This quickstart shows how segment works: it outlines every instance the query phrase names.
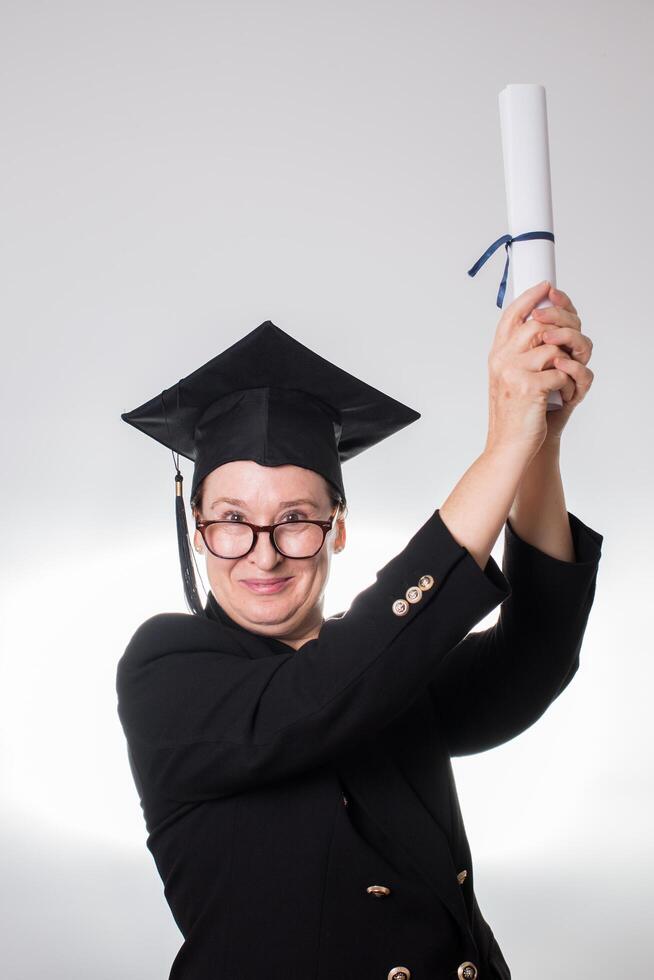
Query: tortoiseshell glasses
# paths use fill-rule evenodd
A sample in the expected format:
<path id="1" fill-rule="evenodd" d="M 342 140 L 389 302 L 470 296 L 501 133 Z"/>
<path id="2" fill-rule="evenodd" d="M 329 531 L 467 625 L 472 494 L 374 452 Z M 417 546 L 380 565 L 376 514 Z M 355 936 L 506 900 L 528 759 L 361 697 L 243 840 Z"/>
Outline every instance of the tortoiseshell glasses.
<path id="1" fill-rule="evenodd" d="M 327 533 L 331 530 L 340 505 L 338 505 L 327 520 L 312 520 L 284 521 L 269 525 L 257 525 L 247 521 L 209 520 L 197 520 L 195 526 L 200 532 L 207 548 L 216 557 L 234 559 L 245 557 L 255 547 L 259 532 L 267 532 L 276 551 L 283 556 L 295 559 L 304 559 L 313 557 L 322 549 Z"/>

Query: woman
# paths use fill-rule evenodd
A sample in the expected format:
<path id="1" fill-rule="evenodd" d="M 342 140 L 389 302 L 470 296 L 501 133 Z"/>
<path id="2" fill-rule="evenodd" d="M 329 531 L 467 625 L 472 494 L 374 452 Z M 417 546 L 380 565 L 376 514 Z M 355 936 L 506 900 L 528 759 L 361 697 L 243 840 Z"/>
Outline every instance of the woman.
<path id="1" fill-rule="evenodd" d="M 472 861 L 449 759 L 500 745 L 532 725 L 573 678 L 593 598 L 603 537 L 566 510 L 558 465 L 561 431 L 593 382 L 588 362 L 593 347 L 569 298 L 544 282 L 522 294 L 502 314 L 489 356 L 489 422 L 486 446 L 443 502 L 343 613 L 324 619 L 323 600 L 332 557 L 345 548 L 345 502 L 340 463 L 419 417 L 416 413 L 320 358 L 268 321 L 173 388 L 123 418 L 195 462 L 192 492 L 195 549 L 205 556 L 210 589 L 205 607 L 198 600 L 187 541 L 179 471 L 176 476 L 178 529 L 185 593 L 193 614 L 158 613 L 138 627 L 117 667 L 118 709 L 154 857 L 171 910 L 185 939 L 169 972 L 172 980 L 485 980 L 510 980 L 510 970 L 475 899 Z M 486 631 L 469 631 L 498 604 L 500 618 Z M 504 526 L 503 570 L 489 553 Z M 548 413 L 547 395 L 560 389 L 564 406 Z M 534 309 L 548 295 L 553 306 Z"/>

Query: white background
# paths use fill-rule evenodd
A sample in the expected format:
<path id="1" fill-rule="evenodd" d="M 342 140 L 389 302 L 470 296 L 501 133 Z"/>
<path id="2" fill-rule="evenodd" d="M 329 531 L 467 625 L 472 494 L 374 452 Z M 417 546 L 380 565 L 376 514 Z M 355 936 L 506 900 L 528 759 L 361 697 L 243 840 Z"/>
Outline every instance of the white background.
<path id="1" fill-rule="evenodd" d="M 466 270 L 506 228 L 497 94 L 509 82 L 537 82 L 547 86 L 559 286 L 570 294 L 593 341 L 594 388 L 563 434 L 562 466 L 568 509 L 605 535 L 596 598 L 582 650 L 582 665 L 572 684 L 530 730 L 495 751 L 454 761 L 475 866 L 477 895 L 517 980 L 613 979 L 646 970 L 654 863 L 648 826 L 652 818 L 651 640 L 651 313 L 646 285 L 652 272 L 652 6 L 649 2 L 505 3 L 362 0 L 315 2 L 4 2 L 0 5 L 2 406 L 3 431 L 2 608 L 2 974 L 12 980 L 162 980 L 181 942 L 150 855 L 115 706 L 115 665 L 136 626 L 154 612 L 185 609 L 177 565 L 171 454 L 119 418 L 268 319 L 341 366 L 422 412 L 421 420 L 343 467 L 350 508 L 348 547 L 334 563 L 325 614 L 343 609 L 440 503 L 484 446 L 487 408 L 486 358 L 500 313 L 494 303 L 506 253 L 502 248 L 473 280 Z"/>

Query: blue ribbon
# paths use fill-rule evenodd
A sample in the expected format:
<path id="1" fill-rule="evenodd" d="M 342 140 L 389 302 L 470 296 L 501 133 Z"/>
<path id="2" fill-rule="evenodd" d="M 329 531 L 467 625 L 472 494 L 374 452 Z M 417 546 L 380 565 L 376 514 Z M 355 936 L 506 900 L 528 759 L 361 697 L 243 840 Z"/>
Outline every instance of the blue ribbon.
<path id="1" fill-rule="evenodd" d="M 509 246 L 515 241 L 539 239 L 546 239 L 555 242 L 554 233 L 547 231 L 535 231 L 521 234 L 513 237 L 507 234 L 500 237 L 492 244 L 468 271 L 468 275 L 474 276 L 496 250 L 504 243 L 506 251 L 506 261 L 502 278 L 498 292 L 496 304 L 500 309 L 502 307 L 508 276 L 510 254 L 509 250 Z"/>

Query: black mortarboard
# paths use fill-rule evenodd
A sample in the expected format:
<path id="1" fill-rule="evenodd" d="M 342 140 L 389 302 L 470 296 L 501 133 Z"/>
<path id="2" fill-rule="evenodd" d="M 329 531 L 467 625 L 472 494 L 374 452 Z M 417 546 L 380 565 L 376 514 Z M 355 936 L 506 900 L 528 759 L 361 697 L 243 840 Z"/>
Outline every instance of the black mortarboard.
<path id="1" fill-rule="evenodd" d="M 191 499 L 204 476 L 225 462 L 246 458 L 268 466 L 293 464 L 319 472 L 345 497 L 340 463 L 355 456 L 419 418 L 421 414 L 390 397 L 326 360 L 268 320 L 261 324 L 210 361 L 136 409 L 122 414 L 121 418 L 180 455 L 194 461 Z M 176 498 L 178 539 L 186 599 L 192 612 L 204 613 L 197 592 L 182 496 L 182 477 L 176 461 Z"/>

